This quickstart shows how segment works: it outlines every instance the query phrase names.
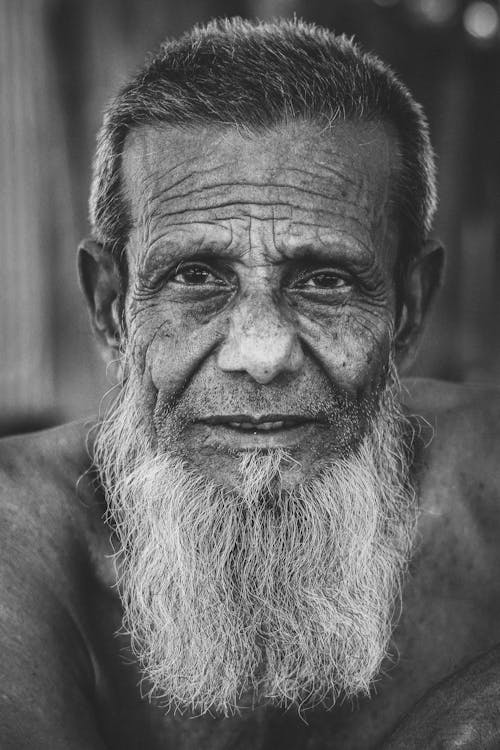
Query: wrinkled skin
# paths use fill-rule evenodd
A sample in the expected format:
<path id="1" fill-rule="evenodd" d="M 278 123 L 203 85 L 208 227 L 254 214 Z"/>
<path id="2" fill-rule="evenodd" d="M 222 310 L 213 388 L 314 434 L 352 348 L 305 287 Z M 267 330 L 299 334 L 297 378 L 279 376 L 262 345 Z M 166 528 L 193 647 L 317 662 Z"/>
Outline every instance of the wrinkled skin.
<path id="1" fill-rule="evenodd" d="M 439 275 L 441 253 L 429 242 L 409 269 L 402 295 L 403 322 L 396 321 L 393 275 L 398 239 L 392 218 L 391 179 L 398 167 L 397 148 L 391 133 L 380 125 L 346 124 L 322 134 L 309 125 L 296 123 L 257 137 L 212 129 L 195 131 L 141 130 L 128 140 L 124 161 L 125 185 L 135 224 L 127 251 L 129 279 L 122 327 L 119 269 L 108 251 L 92 241 L 83 245 L 79 264 L 94 328 L 107 361 L 116 360 L 125 337 L 130 341 L 143 386 L 143 407 L 151 413 L 152 439 L 165 443 L 164 416 L 171 413 L 185 429 L 179 431 L 177 449 L 202 470 L 231 485 L 235 482 L 232 449 L 285 444 L 302 463 L 286 477 L 291 484 L 318 470 L 325 455 L 346 450 L 360 437 L 384 373 L 392 342 L 402 366 L 416 347 Z M 108 529 L 102 519 L 104 503 L 89 468 L 86 440 L 89 425 L 71 425 L 33 437 L 3 441 L 0 451 L 0 623 L 2 636 L 0 743 L 6 750 L 38 748 L 73 750 L 201 749 L 314 749 L 371 750 L 387 739 L 389 748 L 495 748 L 500 660 L 495 649 L 478 661 L 478 655 L 499 643 L 500 589 L 498 582 L 500 518 L 499 434 L 500 400 L 494 392 L 423 381 L 407 384 L 406 411 L 425 418 L 416 439 L 413 473 L 421 509 L 417 549 L 403 599 L 403 613 L 394 637 L 400 659 L 384 667 L 371 698 L 309 714 L 307 725 L 294 713 L 263 707 L 232 718 L 168 716 L 139 699 L 138 672 L 125 637 L 114 636 L 122 618 Z M 245 429 L 245 419 L 284 414 L 303 417 L 295 426 Z M 219 418 L 230 415 L 238 424 L 232 427 Z M 452 674 L 472 659 L 471 668 Z"/>
<path id="2" fill-rule="evenodd" d="M 390 206 L 391 173 L 397 162 L 394 146 L 381 126 L 338 127 L 328 138 L 309 124 L 294 124 L 258 138 L 229 131 L 168 132 L 145 129 L 131 137 L 124 166 L 125 182 L 133 211 L 134 228 L 129 242 L 130 292 L 127 296 L 126 323 L 136 365 L 140 367 L 158 441 L 164 442 L 164 411 L 172 402 L 182 427 L 181 451 L 210 476 L 214 473 L 231 485 L 232 458 L 229 449 L 281 446 L 294 450 L 303 467 L 300 473 L 316 473 L 324 458 L 349 449 L 361 436 L 367 415 L 385 371 L 393 335 L 394 311 L 393 269 L 398 237 Z M 296 427 L 258 434 L 212 422 L 218 415 L 261 418 L 266 415 L 294 415 L 306 420 Z M 332 404 L 332 388 L 337 395 L 338 407 Z"/>

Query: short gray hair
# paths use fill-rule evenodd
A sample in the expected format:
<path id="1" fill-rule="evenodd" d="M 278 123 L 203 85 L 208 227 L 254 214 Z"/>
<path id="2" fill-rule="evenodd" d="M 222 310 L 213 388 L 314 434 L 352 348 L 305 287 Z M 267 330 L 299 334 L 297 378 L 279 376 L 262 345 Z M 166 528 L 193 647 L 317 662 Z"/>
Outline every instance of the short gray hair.
<path id="1" fill-rule="evenodd" d="M 323 126 L 339 120 L 372 120 L 390 123 L 396 129 L 401 165 L 394 192 L 397 197 L 397 212 L 400 225 L 399 274 L 409 258 L 414 257 L 430 229 L 436 206 L 435 168 L 426 119 L 420 106 L 390 68 L 374 55 L 365 52 L 349 38 L 335 35 L 327 29 L 297 20 L 283 20 L 270 23 L 252 22 L 237 18 L 217 20 L 192 29 L 177 40 L 166 41 L 138 74 L 122 88 L 105 113 L 95 156 L 90 204 L 90 221 L 95 239 L 108 246 L 120 257 L 126 244 L 130 227 L 129 212 L 122 193 L 121 158 L 127 134 L 135 127 L 161 123 L 184 127 L 211 124 L 242 128 L 257 133 L 294 118 L 319 122 Z"/>

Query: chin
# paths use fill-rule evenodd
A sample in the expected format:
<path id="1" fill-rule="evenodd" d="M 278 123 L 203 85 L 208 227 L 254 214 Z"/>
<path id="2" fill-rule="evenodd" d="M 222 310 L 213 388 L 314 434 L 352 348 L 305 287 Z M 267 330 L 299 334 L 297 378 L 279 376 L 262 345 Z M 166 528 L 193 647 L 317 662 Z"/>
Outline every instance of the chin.
<path id="1" fill-rule="evenodd" d="M 193 424 L 180 430 L 172 429 L 170 425 L 160 431 L 160 444 L 163 450 L 180 458 L 190 470 L 198 473 L 211 482 L 237 491 L 240 485 L 240 464 L 247 456 L 280 456 L 279 469 L 282 489 L 290 490 L 299 485 L 309 483 L 319 476 L 332 461 L 348 459 L 362 442 L 365 431 L 350 426 L 349 431 L 328 424 L 311 422 L 298 428 L 286 430 L 276 430 L 273 435 L 268 432 L 231 429 L 218 425 Z M 165 431 L 169 436 L 164 439 Z"/>

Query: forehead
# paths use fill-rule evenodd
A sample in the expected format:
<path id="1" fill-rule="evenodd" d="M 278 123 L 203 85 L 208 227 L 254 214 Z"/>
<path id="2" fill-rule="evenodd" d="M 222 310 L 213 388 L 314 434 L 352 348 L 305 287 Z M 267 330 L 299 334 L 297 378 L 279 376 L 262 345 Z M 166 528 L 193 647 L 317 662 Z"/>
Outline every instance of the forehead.
<path id="1" fill-rule="evenodd" d="M 238 244 L 238 235 L 247 236 L 249 224 L 271 230 L 276 248 L 286 250 L 300 243 L 337 241 L 373 251 L 387 248 L 396 229 L 392 225 L 392 185 L 399 162 L 395 136 L 381 123 L 341 122 L 325 130 L 310 122 L 292 122 L 258 134 L 215 126 L 180 129 L 167 126 L 141 128 L 129 134 L 123 156 L 124 185 L 135 229 L 140 230 L 144 248 L 171 239 L 173 243 L 213 240 L 214 244 Z"/>

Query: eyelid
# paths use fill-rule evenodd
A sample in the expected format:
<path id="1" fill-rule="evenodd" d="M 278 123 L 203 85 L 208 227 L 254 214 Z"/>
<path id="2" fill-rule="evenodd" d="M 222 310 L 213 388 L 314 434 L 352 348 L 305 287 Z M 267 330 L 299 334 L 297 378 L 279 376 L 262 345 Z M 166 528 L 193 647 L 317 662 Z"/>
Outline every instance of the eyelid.
<path id="1" fill-rule="evenodd" d="M 316 276 L 324 275 L 328 274 L 337 277 L 348 285 L 353 286 L 355 285 L 356 281 L 353 275 L 337 268 L 327 267 L 318 267 L 313 269 L 304 270 L 299 273 L 293 281 L 292 286 L 300 285 Z"/>
<path id="2" fill-rule="evenodd" d="M 182 260 L 166 275 L 166 282 L 174 280 L 177 275 L 191 268 L 196 267 L 204 269 L 216 279 L 226 283 L 230 283 L 235 280 L 228 278 L 228 274 L 235 278 L 235 274 L 228 264 L 220 264 L 204 259 L 191 258 L 193 259 L 188 259 Z"/>

